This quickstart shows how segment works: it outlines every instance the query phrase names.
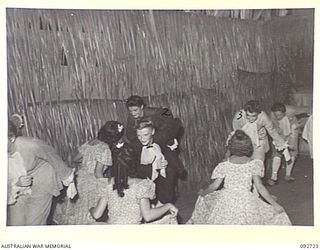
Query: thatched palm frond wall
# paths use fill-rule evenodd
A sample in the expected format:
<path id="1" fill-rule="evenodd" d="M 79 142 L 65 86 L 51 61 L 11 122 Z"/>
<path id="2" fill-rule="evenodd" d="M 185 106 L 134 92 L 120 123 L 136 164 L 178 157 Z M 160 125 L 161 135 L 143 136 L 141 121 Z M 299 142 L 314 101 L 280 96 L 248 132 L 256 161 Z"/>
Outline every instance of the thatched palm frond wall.
<path id="1" fill-rule="evenodd" d="M 293 11 L 289 9 L 232 9 L 228 10 L 184 10 L 187 12 L 199 14 L 199 13 L 204 14 L 211 16 L 229 18 L 242 19 L 263 20 L 269 20 L 276 16 L 284 16 L 292 14 Z"/>
<path id="2" fill-rule="evenodd" d="M 10 113 L 18 111 L 20 105 L 25 113 L 28 134 L 42 138 L 54 145 L 60 153 L 65 158 L 87 139 L 94 136 L 105 121 L 113 119 L 125 122 L 127 114 L 124 103 L 126 98 L 132 94 L 137 94 L 145 97 L 150 106 L 167 106 L 173 111 L 174 115 L 180 117 L 185 126 L 185 133 L 182 143 L 182 157 L 189 172 L 189 182 L 184 184 L 190 188 L 194 182 L 209 178 L 211 170 L 224 153 L 224 142 L 231 129 L 231 120 L 234 113 L 244 102 L 253 98 L 262 100 L 266 108 L 274 101 L 286 96 L 288 86 L 294 83 L 294 60 L 297 55 L 304 58 L 310 57 L 310 45 L 305 40 L 312 41 L 312 20 L 306 18 L 298 20 L 284 18 L 277 21 L 259 22 L 215 18 L 211 16 L 197 15 L 176 11 L 122 11 L 48 10 L 7 9 L 8 60 L 8 96 Z M 293 22 L 297 32 L 288 34 L 280 31 Z"/>

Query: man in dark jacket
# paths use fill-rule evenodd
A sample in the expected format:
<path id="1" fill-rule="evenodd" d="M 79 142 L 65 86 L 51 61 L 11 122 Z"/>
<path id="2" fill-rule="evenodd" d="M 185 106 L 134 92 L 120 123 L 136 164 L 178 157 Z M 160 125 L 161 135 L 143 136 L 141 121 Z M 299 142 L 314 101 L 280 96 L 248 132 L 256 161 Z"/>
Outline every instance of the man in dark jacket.
<path id="1" fill-rule="evenodd" d="M 163 155 L 168 164 L 166 169 L 169 174 L 166 178 L 158 177 L 157 183 L 161 182 L 160 186 L 163 186 L 158 193 L 164 193 L 159 195 L 167 198 L 161 199 L 161 202 L 173 202 L 175 198 L 175 189 L 178 177 L 185 178 L 186 176 L 186 171 L 181 161 L 178 156 L 177 150 L 183 131 L 183 127 L 180 119 L 174 118 L 169 109 L 165 108 L 154 108 L 144 107 L 146 106 L 143 100 L 140 96 L 131 96 L 127 101 L 126 105 L 129 113 L 126 129 L 126 138 L 135 150 L 139 159 L 140 159 L 143 146 L 142 142 L 138 139 L 137 132 L 137 123 L 143 119 L 146 119 L 152 122 L 152 127 L 154 128 L 154 132 L 152 136 L 152 141 L 160 146 Z M 152 172 L 151 168 L 140 167 L 139 172 L 139 178 L 151 178 Z"/>
<path id="2" fill-rule="evenodd" d="M 126 104 L 129 114 L 127 122 L 126 131 L 126 136 L 130 143 L 136 146 L 140 145 L 137 135 L 135 127 L 137 120 L 143 118 L 147 118 L 151 120 L 155 129 L 155 133 L 153 137 L 153 140 L 162 147 L 169 147 L 173 151 L 177 149 L 179 143 L 183 133 L 183 127 L 181 122 L 179 118 L 174 118 L 171 112 L 168 108 L 156 108 L 146 107 L 145 103 L 141 97 L 133 95 L 128 98 Z"/>
<path id="3" fill-rule="evenodd" d="M 170 148 L 166 147 L 160 147 L 160 145 L 154 142 L 153 138 L 155 131 L 151 120 L 144 118 L 142 118 L 137 121 L 136 130 L 138 139 L 142 147 L 140 147 L 137 155 L 138 157 L 138 163 L 136 167 L 136 178 L 147 178 L 153 180 L 156 186 L 156 199 L 163 204 L 168 203 L 174 203 L 176 199 L 175 186 L 176 188 L 178 174 L 178 170 L 183 168 L 182 162 Z"/>

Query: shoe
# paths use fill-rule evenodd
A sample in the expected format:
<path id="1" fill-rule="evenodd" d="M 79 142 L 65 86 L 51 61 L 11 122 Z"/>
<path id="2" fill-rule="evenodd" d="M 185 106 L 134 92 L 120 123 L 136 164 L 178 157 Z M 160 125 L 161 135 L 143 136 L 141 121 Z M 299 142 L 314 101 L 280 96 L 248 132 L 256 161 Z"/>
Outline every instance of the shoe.
<path id="1" fill-rule="evenodd" d="M 295 178 L 294 178 L 290 176 L 285 176 L 284 179 L 286 182 L 291 183 L 295 181 Z"/>
<path id="2" fill-rule="evenodd" d="M 278 184 L 278 181 L 276 180 L 269 179 L 268 178 L 267 183 L 269 186 L 273 186 Z"/>

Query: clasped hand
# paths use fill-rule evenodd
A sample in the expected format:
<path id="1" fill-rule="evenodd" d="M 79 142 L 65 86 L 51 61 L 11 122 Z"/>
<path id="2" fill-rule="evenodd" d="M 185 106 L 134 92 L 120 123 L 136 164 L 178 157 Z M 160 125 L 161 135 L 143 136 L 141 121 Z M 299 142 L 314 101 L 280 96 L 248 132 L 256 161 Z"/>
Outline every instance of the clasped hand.
<path id="1" fill-rule="evenodd" d="M 159 158 L 157 156 L 153 164 L 155 164 L 157 170 L 166 169 L 166 168 L 168 164 L 167 159 L 166 161 L 163 157 Z"/>
<path id="2" fill-rule="evenodd" d="M 30 175 L 22 175 L 24 176 L 20 176 L 16 184 L 17 186 L 22 187 L 27 187 L 32 185 L 33 177 Z"/>

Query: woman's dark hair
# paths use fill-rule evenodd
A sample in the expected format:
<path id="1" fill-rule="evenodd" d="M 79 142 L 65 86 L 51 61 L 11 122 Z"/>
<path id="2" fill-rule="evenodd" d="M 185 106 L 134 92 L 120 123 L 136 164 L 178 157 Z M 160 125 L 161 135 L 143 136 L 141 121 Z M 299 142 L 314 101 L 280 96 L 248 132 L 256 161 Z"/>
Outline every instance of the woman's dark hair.
<path id="1" fill-rule="evenodd" d="M 145 103 L 141 97 L 136 95 L 133 95 L 129 97 L 126 102 L 126 106 L 127 108 L 135 106 L 138 107 L 143 106 L 141 105 L 145 106 Z"/>
<path id="2" fill-rule="evenodd" d="M 18 134 L 18 130 L 15 124 L 10 120 L 8 120 L 8 138 L 11 137 L 15 136 L 15 138 Z"/>
<path id="3" fill-rule="evenodd" d="M 284 104 L 280 102 L 277 102 L 279 103 L 274 103 L 276 104 L 272 105 L 271 110 L 272 112 L 281 111 L 283 113 L 287 112 L 286 111 L 286 108 Z"/>
<path id="4" fill-rule="evenodd" d="M 124 133 L 123 125 L 119 122 L 115 121 L 107 121 L 104 126 L 102 126 L 98 133 L 97 139 L 98 138 L 101 142 L 102 141 L 106 143 L 111 147 L 115 144 L 123 137 Z"/>
<path id="5" fill-rule="evenodd" d="M 259 101 L 255 100 L 251 100 L 249 101 L 244 105 L 244 109 L 245 111 L 249 111 L 251 113 L 259 113 L 257 114 L 261 113 L 261 109 Z"/>
<path id="6" fill-rule="evenodd" d="M 253 153 L 253 147 L 252 142 L 250 138 L 244 131 L 240 130 L 236 130 L 234 134 L 231 137 L 228 143 L 228 148 L 230 151 L 231 155 L 241 156 L 245 156 L 250 157 Z"/>
<path id="7" fill-rule="evenodd" d="M 137 160 L 135 157 L 135 153 L 133 149 L 129 144 L 125 143 L 121 148 L 114 147 L 111 149 L 112 153 L 113 164 L 111 173 L 114 178 L 115 185 L 114 183 L 113 188 L 113 190 L 117 190 L 118 196 L 123 197 L 124 195 L 124 189 L 128 189 L 129 188 L 128 181 L 128 176 L 131 177 L 135 177 L 136 173 L 136 164 Z"/>

